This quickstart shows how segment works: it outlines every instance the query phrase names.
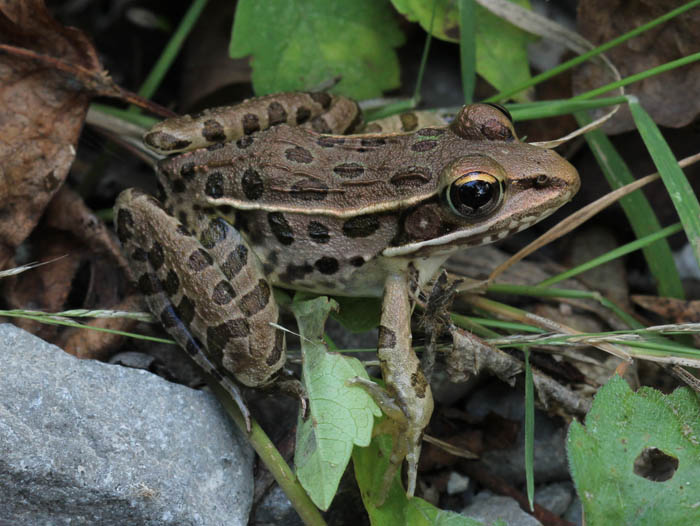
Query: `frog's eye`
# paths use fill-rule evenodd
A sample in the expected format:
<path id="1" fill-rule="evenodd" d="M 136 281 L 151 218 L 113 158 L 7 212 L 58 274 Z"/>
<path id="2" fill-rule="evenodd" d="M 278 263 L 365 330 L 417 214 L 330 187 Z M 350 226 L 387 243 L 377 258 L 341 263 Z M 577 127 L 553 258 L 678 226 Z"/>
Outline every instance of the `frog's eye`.
<path id="1" fill-rule="evenodd" d="M 498 110 L 512 123 L 514 123 L 513 118 L 510 112 L 503 105 L 495 103 L 484 103 Z"/>
<path id="2" fill-rule="evenodd" d="M 502 201 L 504 192 L 502 182 L 492 175 L 481 171 L 475 171 L 460 175 L 450 186 L 447 193 L 448 203 L 454 212 L 463 217 L 471 218 L 487 214 L 495 209 Z"/>

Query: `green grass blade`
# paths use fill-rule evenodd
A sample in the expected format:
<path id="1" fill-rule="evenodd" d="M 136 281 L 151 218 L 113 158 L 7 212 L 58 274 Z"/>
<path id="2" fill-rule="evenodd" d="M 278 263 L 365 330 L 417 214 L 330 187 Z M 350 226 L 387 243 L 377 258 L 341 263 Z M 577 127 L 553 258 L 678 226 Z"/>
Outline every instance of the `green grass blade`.
<path id="1" fill-rule="evenodd" d="M 631 75 L 616 81 L 583 93 L 573 97 L 573 100 L 588 99 L 601 95 L 607 92 L 645 79 L 691 63 L 700 60 L 700 52 L 699 52 L 666 63 L 639 73 Z"/>
<path id="2" fill-rule="evenodd" d="M 599 46 L 564 63 L 532 78 L 525 82 L 506 91 L 501 92 L 485 100 L 485 102 L 492 102 L 505 100 L 510 98 L 514 95 L 528 88 L 555 76 L 584 62 L 591 58 L 600 54 L 626 41 L 693 8 L 700 5 L 700 0 L 694 0 L 684 5 L 677 8 L 610 41 Z"/>
<path id="3" fill-rule="evenodd" d="M 661 240 L 682 230 L 682 225 L 677 223 L 640 238 L 634 241 L 621 246 L 604 254 L 541 282 L 538 286 L 545 287 L 559 282 L 572 277 L 617 258 L 632 252 L 641 248 L 649 248 L 656 245 L 660 239 Z M 683 290 L 669 249 L 670 264 L 674 272 L 668 272 L 675 275 L 681 296 L 673 296 L 682 298 Z"/>
<path id="4" fill-rule="evenodd" d="M 473 100 L 474 91 L 476 80 L 476 9 L 474 0 L 459 0 L 460 36 L 460 55 L 462 86 L 464 99 L 464 104 L 470 104 Z"/>
<path id="5" fill-rule="evenodd" d="M 207 3 L 207 0 L 193 0 L 193 1 L 173 35 L 146 79 L 137 93 L 145 98 L 150 99 L 158 88 L 167 72 L 178 54 L 185 40 Z"/>
<path id="6" fill-rule="evenodd" d="M 629 95 L 629 106 L 636 126 L 648 150 L 679 216 L 687 237 L 693 248 L 697 263 L 700 260 L 700 204 L 682 169 L 678 165 L 676 159 L 655 123 L 639 103 L 638 98 Z"/>
<path id="7" fill-rule="evenodd" d="M 658 295 L 683 299 L 684 295 L 683 289 L 668 242 L 664 238 L 642 249 L 651 273 L 657 281 Z M 634 178 L 626 164 L 606 135 L 600 130 L 595 130 L 584 135 L 586 140 L 611 188 L 616 189 L 633 182 Z M 635 235 L 638 239 L 659 231 L 661 226 L 651 206 L 641 190 L 621 198 L 620 204 L 631 225 Z M 578 113 L 576 117 L 580 126 L 588 124 L 592 121 L 584 113 Z"/>
<path id="8" fill-rule="evenodd" d="M 520 121 L 550 117 L 573 113 L 579 111 L 590 110 L 624 103 L 628 102 L 625 96 L 616 96 L 618 97 L 597 98 L 593 100 L 552 100 L 524 103 L 507 104 L 506 106 L 515 121 Z"/>
<path id="9" fill-rule="evenodd" d="M 525 362 L 525 440 L 524 448 L 526 475 L 526 488 L 530 511 L 534 511 L 534 432 L 535 424 L 534 389 L 532 373 L 532 369 L 530 363 L 530 351 L 528 347 L 524 347 L 523 350 Z"/>

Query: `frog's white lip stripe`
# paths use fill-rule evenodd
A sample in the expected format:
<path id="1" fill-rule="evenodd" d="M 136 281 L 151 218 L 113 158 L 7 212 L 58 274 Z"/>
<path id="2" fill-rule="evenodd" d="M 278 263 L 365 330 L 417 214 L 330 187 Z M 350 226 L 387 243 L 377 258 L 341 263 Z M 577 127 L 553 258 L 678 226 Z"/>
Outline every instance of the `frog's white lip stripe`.
<path id="1" fill-rule="evenodd" d="M 449 246 L 454 242 L 464 239 L 478 237 L 478 235 L 493 230 L 493 224 L 486 223 L 478 227 L 472 228 L 467 231 L 457 231 L 440 237 L 406 245 L 397 247 L 390 247 L 383 250 L 382 255 L 386 257 L 391 257 L 404 256 L 415 252 L 424 247 L 432 247 Z M 519 221 L 512 220 L 508 226 L 498 233 L 483 237 L 473 245 L 487 244 L 504 238 L 508 235 L 525 229 L 529 227 L 552 214 L 556 210 L 552 210 L 548 210 L 538 216 L 528 216 L 524 217 Z M 457 246 L 466 244 L 455 243 Z"/>

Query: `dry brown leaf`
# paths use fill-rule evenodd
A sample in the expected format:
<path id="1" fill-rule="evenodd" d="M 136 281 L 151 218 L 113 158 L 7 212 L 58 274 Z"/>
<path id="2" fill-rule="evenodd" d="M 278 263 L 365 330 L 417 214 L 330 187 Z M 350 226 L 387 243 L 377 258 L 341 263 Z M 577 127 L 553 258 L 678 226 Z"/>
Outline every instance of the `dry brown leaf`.
<path id="1" fill-rule="evenodd" d="M 75 147 L 89 102 L 89 94 L 68 75 L 41 62 L 3 49 L 0 57 L 0 160 L 0 268 L 5 266 L 15 249 L 30 233 L 38 221 L 46 205 L 64 181 L 75 155 Z M 95 50 L 83 33 L 75 29 L 63 27 L 52 19 L 41 0 L 0 1 L 0 43 L 46 57 L 63 60 L 90 70 L 101 70 Z"/>
<path id="2" fill-rule="evenodd" d="M 617 67 L 624 78 L 665 63 L 697 52 L 700 39 L 700 10 L 692 9 L 610 50 L 606 54 Z M 700 74 L 700 63 L 695 63 L 649 78 L 626 87 L 627 93 L 636 95 L 656 123 L 670 127 L 680 127 L 691 123 L 700 111 L 700 97 L 688 95 L 697 93 Z M 681 3 L 676 0 L 581 0 L 578 10 L 578 30 L 585 38 L 598 45 L 613 39 L 678 7 Z M 575 93 L 580 93 L 603 85 L 611 81 L 606 71 L 599 65 L 589 62 L 576 70 L 573 80 Z M 615 118 L 607 123 L 604 129 L 612 134 L 635 129 L 628 109 L 624 106 Z"/>

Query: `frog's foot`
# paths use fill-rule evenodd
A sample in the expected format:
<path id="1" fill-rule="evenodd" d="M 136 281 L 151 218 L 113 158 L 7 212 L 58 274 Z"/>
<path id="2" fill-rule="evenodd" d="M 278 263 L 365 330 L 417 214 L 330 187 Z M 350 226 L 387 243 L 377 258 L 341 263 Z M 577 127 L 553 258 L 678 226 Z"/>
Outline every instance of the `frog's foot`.
<path id="1" fill-rule="evenodd" d="M 387 418 L 382 427 L 377 430 L 375 434 L 391 434 L 393 441 L 391 455 L 388 468 L 384 474 L 380 492 L 375 502 L 379 507 L 384 503 L 396 474 L 405 459 L 407 460 L 407 488 L 406 493 L 409 498 L 413 496 L 415 489 L 417 474 L 417 462 L 420 456 L 420 450 L 422 439 L 422 428 L 419 432 L 419 437 L 412 436 L 409 418 L 396 401 L 386 390 L 370 380 L 359 377 L 355 377 L 346 381 L 347 385 L 356 385 L 364 389 L 380 407 Z"/>
<path id="2" fill-rule="evenodd" d="M 289 376 L 288 379 L 278 380 L 274 385 L 276 389 L 278 389 L 285 394 L 299 400 L 301 407 L 302 418 L 306 420 L 308 409 L 308 397 L 306 389 L 298 379 Z"/>

